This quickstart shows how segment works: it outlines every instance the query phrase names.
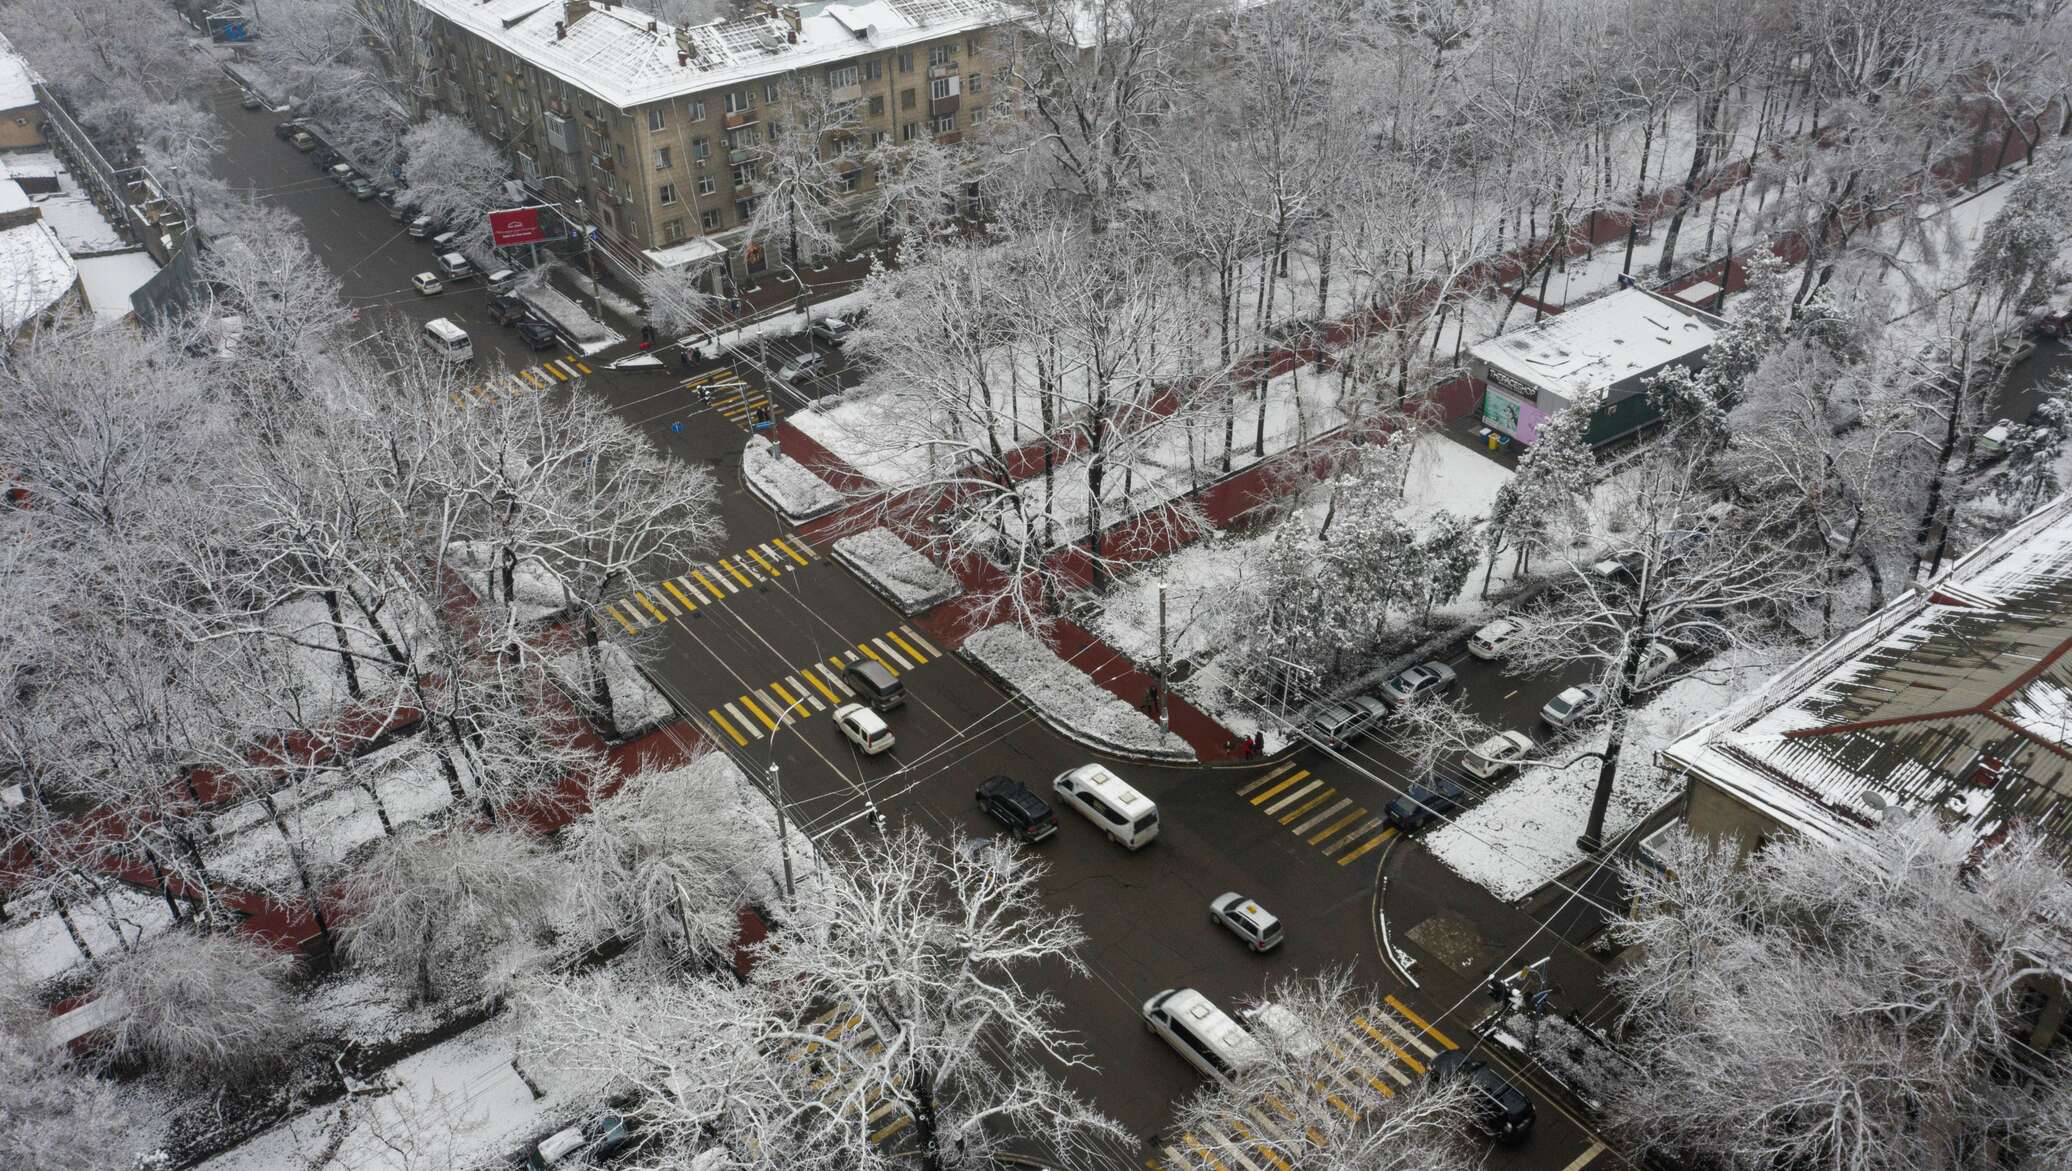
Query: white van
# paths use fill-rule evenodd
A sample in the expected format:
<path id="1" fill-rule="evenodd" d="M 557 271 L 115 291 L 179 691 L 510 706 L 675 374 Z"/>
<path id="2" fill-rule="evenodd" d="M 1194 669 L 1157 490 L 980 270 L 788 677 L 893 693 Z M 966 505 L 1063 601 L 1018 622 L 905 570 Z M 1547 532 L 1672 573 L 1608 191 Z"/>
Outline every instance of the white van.
<path id="1" fill-rule="evenodd" d="M 1256 1039 L 1195 989 L 1164 990 L 1144 1003 L 1141 1011 L 1148 1028 L 1205 1075 L 1229 1086 L 1240 1072 L 1258 1061 L 1264 1052 Z"/>
<path id="2" fill-rule="evenodd" d="M 450 251 L 439 254 L 436 259 L 442 275 L 449 280 L 460 280 L 472 275 L 474 270 L 470 262 L 458 251 Z"/>
<path id="3" fill-rule="evenodd" d="M 423 328 L 423 337 L 428 347 L 443 360 L 452 363 L 462 363 L 470 361 L 474 357 L 471 339 L 467 332 L 446 318 L 438 318 L 427 322 Z"/>
<path id="4" fill-rule="evenodd" d="M 1104 766 L 1094 762 L 1058 775 L 1054 780 L 1054 790 L 1061 800 L 1077 809 L 1119 844 L 1134 851 L 1157 837 L 1159 820 L 1156 805 Z"/>

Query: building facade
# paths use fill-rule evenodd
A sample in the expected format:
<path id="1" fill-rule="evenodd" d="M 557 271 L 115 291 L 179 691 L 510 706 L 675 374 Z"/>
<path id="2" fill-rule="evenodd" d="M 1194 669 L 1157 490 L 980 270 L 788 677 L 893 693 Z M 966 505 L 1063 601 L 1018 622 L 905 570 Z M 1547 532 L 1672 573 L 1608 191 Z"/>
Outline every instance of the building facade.
<path id="1" fill-rule="evenodd" d="M 421 56 L 430 107 L 463 117 L 507 152 L 515 175 L 531 189 L 595 225 L 607 259 L 624 273 L 725 261 L 726 271 L 746 281 L 777 258 L 742 239 L 758 198 L 760 147 L 798 119 L 788 105 L 809 100 L 835 111 L 843 131 L 821 135 L 820 150 L 850 189 L 862 195 L 877 182 L 863 155 L 877 143 L 928 138 L 952 144 L 987 116 L 995 80 L 995 37 L 1004 38 L 1008 10 L 990 0 L 873 0 L 860 4 L 765 5 L 753 18 L 674 28 L 636 10 L 600 0 L 411 0 L 430 16 Z"/>

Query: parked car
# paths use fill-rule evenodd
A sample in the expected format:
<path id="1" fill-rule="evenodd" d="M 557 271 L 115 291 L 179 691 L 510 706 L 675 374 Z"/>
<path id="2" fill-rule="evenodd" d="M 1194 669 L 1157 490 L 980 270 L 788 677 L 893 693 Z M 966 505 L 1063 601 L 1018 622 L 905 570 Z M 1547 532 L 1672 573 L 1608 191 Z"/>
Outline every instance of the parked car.
<path id="1" fill-rule="evenodd" d="M 320 145 L 312 154 L 311 161 L 320 172 L 331 173 L 331 169 L 342 161 L 341 156 L 330 147 Z"/>
<path id="2" fill-rule="evenodd" d="M 418 215 L 409 221 L 406 227 L 406 233 L 413 238 L 425 238 L 433 234 L 436 224 L 429 215 Z"/>
<path id="3" fill-rule="evenodd" d="M 525 303 L 514 297 L 499 295 L 489 298 L 486 312 L 491 321 L 500 325 L 513 325 L 531 315 Z"/>
<path id="4" fill-rule="evenodd" d="M 297 120 L 289 120 L 276 123 L 274 127 L 275 138 L 285 141 L 290 140 L 294 135 L 303 132 L 303 124 Z"/>
<path id="5" fill-rule="evenodd" d="M 420 272 L 412 277 L 412 284 L 420 294 L 431 295 L 441 293 L 443 285 L 437 276 L 430 272 Z"/>
<path id="6" fill-rule="evenodd" d="M 434 249 L 436 254 L 442 254 L 454 251 L 458 232 L 451 230 L 443 230 L 430 238 L 430 242 Z"/>
<path id="7" fill-rule="evenodd" d="M 1388 709 L 1382 702 L 1370 696 L 1356 695 L 1327 705 L 1310 717 L 1306 728 L 1314 738 L 1331 747 L 1341 747 L 1368 731 L 1387 714 Z"/>
<path id="8" fill-rule="evenodd" d="M 1536 750 L 1537 746 L 1533 740 L 1518 731 L 1508 730 L 1494 735 L 1475 745 L 1461 760 L 1462 768 L 1483 780 L 1491 779 L 1513 768 Z"/>
<path id="9" fill-rule="evenodd" d="M 1639 683 L 1650 683 L 1660 678 L 1678 662 L 1680 657 L 1675 649 L 1658 642 L 1650 645 L 1641 662 L 1638 678 Z"/>
<path id="10" fill-rule="evenodd" d="M 471 262 L 459 251 L 449 251 L 438 254 L 436 261 L 442 274 L 449 280 L 461 280 L 474 275 L 475 270 Z"/>
<path id="11" fill-rule="evenodd" d="M 317 147 L 317 140 L 307 132 L 298 128 L 292 132 L 288 139 L 291 146 L 298 151 L 306 153 L 314 151 Z"/>
<path id="12" fill-rule="evenodd" d="M 347 183 L 347 190 L 353 195 L 356 200 L 365 201 L 375 197 L 376 189 L 370 181 L 363 177 L 355 177 Z"/>
<path id="13" fill-rule="evenodd" d="M 865 704 L 849 703 L 835 709 L 834 720 L 840 733 L 865 755 L 876 755 L 892 749 L 895 742 L 894 735 L 882 717 Z"/>
<path id="14" fill-rule="evenodd" d="M 1263 953 L 1279 946 L 1283 939 L 1282 923 L 1254 901 L 1236 892 L 1227 892 L 1214 898 L 1209 905 L 1211 922 L 1227 928 L 1255 952 Z"/>
<path id="15" fill-rule="evenodd" d="M 1391 711 L 1409 703 L 1437 697 L 1453 689 L 1457 684 L 1457 677 L 1451 666 L 1435 660 L 1416 665 L 1399 672 L 1383 683 L 1380 690 L 1382 700 Z"/>
<path id="16" fill-rule="evenodd" d="M 1637 550 L 1625 550 L 1596 561 L 1589 568 L 1590 573 L 1597 577 L 1614 581 L 1631 581 L 1637 579 L 1646 560 L 1645 554 Z"/>
<path id="17" fill-rule="evenodd" d="M 249 111 L 262 109 L 265 105 L 264 99 L 255 91 L 247 89 L 241 93 L 240 103 L 242 108 Z"/>
<path id="18" fill-rule="evenodd" d="M 1044 840 L 1057 832 L 1057 818 L 1050 806 L 1020 781 L 1003 776 L 993 776 L 976 789 L 976 799 L 979 809 L 999 822 L 1024 842 L 1032 843 Z"/>
<path id="19" fill-rule="evenodd" d="M 847 321 L 840 317 L 826 317 L 813 322 L 809 330 L 812 336 L 830 346 L 838 348 L 845 344 L 853 334 L 853 329 Z"/>
<path id="20" fill-rule="evenodd" d="M 501 294 L 506 293 L 518 283 L 518 272 L 508 268 L 500 268 L 488 273 L 484 278 L 485 285 L 492 293 Z"/>
<path id="21" fill-rule="evenodd" d="M 2002 418 L 1996 421 L 1994 425 L 1979 435 L 1974 444 L 1975 460 L 1981 465 L 1995 461 L 2005 454 L 2006 445 L 2012 434 L 2014 425 L 2011 420 Z"/>
<path id="22" fill-rule="evenodd" d="M 590 1119 L 582 1128 L 586 1140 L 590 1145 L 588 1157 L 591 1162 L 605 1162 L 633 1146 L 641 1138 L 632 1121 L 617 1113 L 606 1113 Z"/>
<path id="23" fill-rule="evenodd" d="M 1477 630 L 1468 643 L 1468 651 L 1477 658 L 1489 661 L 1497 660 L 1516 643 L 1526 630 L 1525 622 L 1515 618 L 1505 617 L 1496 619 Z"/>
<path id="24" fill-rule="evenodd" d="M 817 377 L 824 369 L 825 359 L 818 351 L 812 351 L 795 356 L 780 367 L 776 374 L 778 380 L 788 383 L 795 383 Z"/>
<path id="25" fill-rule="evenodd" d="M 1474 1056 L 1470 1051 L 1456 1049 L 1441 1054 L 1431 1062 L 1428 1076 L 1439 1084 L 1465 1078 L 1472 1092 L 1477 1127 L 1498 1141 L 1508 1143 L 1519 1141 L 1530 1131 L 1534 1120 L 1534 1108 L 1530 1099 L 1484 1060 Z"/>
<path id="26" fill-rule="evenodd" d="M 1565 730 L 1597 712 L 1603 703 L 1604 693 L 1600 686 L 1585 684 L 1566 688 L 1545 704 L 1540 711 L 1540 719 L 1556 729 Z"/>
<path id="27" fill-rule="evenodd" d="M 342 186 L 347 186 L 355 179 L 360 177 L 357 172 L 349 163 L 337 162 L 327 168 L 326 173 L 336 182 Z"/>
<path id="28" fill-rule="evenodd" d="M 1451 777 L 1436 773 L 1425 782 L 1413 784 L 1406 794 L 1389 803 L 1384 814 L 1386 823 L 1404 834 L 1421 829 L 1441 817 L 1450 816 L 1462 806 L 1466 796 L 1464 788 Z"/>
<path id="29" fill-rule="evenodd" d="M 521 339 L 533 352 L 554 348 L 560 343 L 557 331 L 548 323 L 528 316 L 513 323 Z"/>

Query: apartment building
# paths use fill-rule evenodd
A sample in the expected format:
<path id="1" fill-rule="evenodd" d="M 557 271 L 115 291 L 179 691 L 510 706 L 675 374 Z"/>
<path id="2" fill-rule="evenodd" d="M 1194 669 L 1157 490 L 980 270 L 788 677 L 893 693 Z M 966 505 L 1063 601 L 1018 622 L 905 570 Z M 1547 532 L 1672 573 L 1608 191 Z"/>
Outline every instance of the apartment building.
<path id="1" fill-rule="evenodd" d="M 994 0 L 869 0 L 865 3 L 764 4 L 751 18 L 674 28 L 637 9 L 597 0 L 411 0 L 431 16 L 422 54 L 430 107 L 463 116 L 509 153 L 514 173 L 544 198 L 595 224 L 606 261 L 628 276 L 656 267 L 710 266 L 747 282 L 777 259 L 741 238 L 758 196 L 758 148 L 776 128 L 789 128 L 787 103 L 809 93 L 847 109 L 854 132 L 824 135 L 821 150 L 859 194 L 876 183 L 862 153 L 886 139 L 955 141 L 986 117 L 994 85 L 994 37 L 1005 39 L 1010 10 Z"/>

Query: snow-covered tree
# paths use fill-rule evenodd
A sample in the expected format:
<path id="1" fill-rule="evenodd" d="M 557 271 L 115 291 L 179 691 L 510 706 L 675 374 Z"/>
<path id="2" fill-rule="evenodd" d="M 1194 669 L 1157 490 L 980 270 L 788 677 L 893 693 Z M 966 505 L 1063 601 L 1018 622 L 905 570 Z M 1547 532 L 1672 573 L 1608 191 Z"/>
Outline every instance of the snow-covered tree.
<path id="1" fill-rule="evenodd" d="M 0 981 L 0 1164 L 59 1171 L 144 1171 L 163 1155 L 159 1148 L 168 1121 L 114 1082 L 80 1071 L 67 1050 L 50 1050 L 46 1044 L 47 1008 L 18 985 Z"/>
<path id="2" fill-rule="evenodd" d="M 403 177 L 408 186 L 406 196 L 411 207 L 460 234 L 458 240 L 465 245 L 484 246 L 489 242 L 488 213 L 504 204 L 509 165 L 497 147 L 452 116 L 439 113 L 411 127 L 403 138 Z"/>
<path id="3" fill-rule="evenodd" d="M 672 269 L 658 268 L 642 274 L 639 293 L 645 306 L 645 318 L 664 338 L 691 335 L 712 327 L 716 322 L 726 299 L 710 291 L 708 274 L 701 268 L 687 266 Z"/>
<path id="4" fill-rule="evenodd" d="M 1585 394 L 1538 427 L 1536 439 L 1521 457 L 1515 475 L 1500 484 L 1483 537 L 1488 565 L 1483 588 L 1485 594 L 1499 554 L 1507 546 L 1515 551 L 1514 572 L 1528 572 L 1534 555 L 1558 548 L 1558 543 L 1582 524 L 1600 471 L 1595 451 L 1586 438 L 1590 419 L 1600 399 Z"/>
<path id="5" fill-rule="evenodd" d="M 2037 405 L 2030 422 L 2012 426 L 2002 446 L 2004 457 L 1991 485 L 1994 495 L 2016 515 L 2026 514 L 2063 490 L 2058 471 L 2068 434 L 2072 432 L 2072 378 L 2061 372 L 2054 377 L 2052 394 Z"/>
<path id="6" fill-rule="evenodd" d="M 1983 1153 L 2018 1166 L 2052 1166 L 2068 1147 L 2065 1057 L 2031 1048 L 2027 997 L 2064 988 L 2072 972 L 2072 888 L 2057 856 L 2024 828 L 1989 846 L 1945 833 L 1932 816 L 1891 817 L 1864 838 L 1838 843 L 1790 834 L 1741 859 L 1732 846 L 1680 838 L 1666 846 L 1666 870 L 1627 865 L 1632 911 L 1614 921 L 1614 938 L 1632 946 L 1608 978 L 1622 1009 L 1622 1038 L 1643 1071 L 1615 1082 L 1608 1111 L 1618 1131 L 1644 1151 L 1725 1168 L 1803 1167 L 1837 1171 L 1946 1171 L 1975 1166 Z"/>
<path id="7" fill-rule="evenodd" d="M 142 1060 L 170 1081 L 191 1087 L 216 1089 L 244 1085 L 291 1060 L 308 1021 L 286 984 L 294 964 L 292 957 L 233 932 L 169 931 L 104 969 L 94 981 L 100 997 L 119 997 L 124 1011 L 106 1033 L 105 1053 L 112 1060 Z"/>
<path id="8" fill-rule="evenodd" d="M 779 102 L 766 111 L 758 141 L 750 148 L 756 198 L 743 240 L 772 243 L 795 277 L 805 267 L 822 263 L 843 243 L 843 229 L 855 210 L 848 197 L 863 168 L 864 130 L 853 101 L 834 101 L 824 81 L 816 75 L 794 71 L 781 83 Z M 750 128 L 729 132 L 730 138 L 756 132 Z"/>

